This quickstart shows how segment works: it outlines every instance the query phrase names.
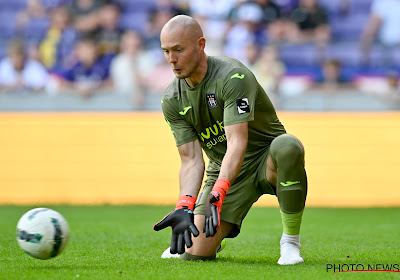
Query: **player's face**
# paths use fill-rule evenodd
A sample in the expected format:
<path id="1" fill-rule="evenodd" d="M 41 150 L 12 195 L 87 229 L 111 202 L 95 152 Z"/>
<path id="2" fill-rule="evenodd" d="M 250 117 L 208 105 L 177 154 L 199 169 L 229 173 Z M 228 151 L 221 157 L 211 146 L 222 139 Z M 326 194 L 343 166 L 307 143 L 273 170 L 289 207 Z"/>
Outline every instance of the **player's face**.
<path id="1" fill-rule="evenodd" d="M 176 31 L 166 32 L 161 35 L 161 47 L 164 51 L 164 55 L 167 61 L 172 67 L 173 71 L 177 78 L 182 79 L 190 77 L 196 73 L 200 63 L 200 55 L 198 51 L 197 41 L 193 42 L 183 31 Z"/>

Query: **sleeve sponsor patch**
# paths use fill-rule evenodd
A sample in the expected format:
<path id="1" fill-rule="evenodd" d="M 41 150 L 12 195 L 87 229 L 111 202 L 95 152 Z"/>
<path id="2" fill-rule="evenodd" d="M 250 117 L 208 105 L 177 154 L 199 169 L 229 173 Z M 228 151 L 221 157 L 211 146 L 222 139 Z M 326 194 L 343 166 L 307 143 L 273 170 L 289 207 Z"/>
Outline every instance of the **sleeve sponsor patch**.
<path id="1" fill-rule="evenodd" d="M 240 98 L 242 99 L 237 99 L 236 102 L 239 114 L 249 113 L 250 112 L 250 108 L 248 98 Z"/>

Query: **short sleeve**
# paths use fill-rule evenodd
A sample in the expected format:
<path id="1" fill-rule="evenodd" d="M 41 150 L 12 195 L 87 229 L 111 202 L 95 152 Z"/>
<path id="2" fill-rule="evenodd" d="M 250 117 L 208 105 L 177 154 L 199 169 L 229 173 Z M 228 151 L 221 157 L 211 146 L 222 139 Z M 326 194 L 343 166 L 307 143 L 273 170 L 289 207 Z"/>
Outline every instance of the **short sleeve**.
<path id="1" fill-rule="evenodd" d="M 176 144 L 176 146 L 180 146 L 187 143 L 191 142 L 197 139 L 197 135 L 193 127 L 182 118 L 179 114 L 179 110 L 178 106 L 174 107 L 172 103 L 168 99 L 163 98 L 161 102 L 164 117 L 166 121 L 170 127 L 174 137 Z"/>
<path id="2" fill-rule="evenodd" d="M 244 69 L 238 68 L 228 74 L 222 93 L 224 102 L 224 123 L 226 126 L 238 123 L 251 121 L 254 120 L 255 99 L 256 99 L 258 88 L 258 84 L 253 74 L 249 71 Z"/>

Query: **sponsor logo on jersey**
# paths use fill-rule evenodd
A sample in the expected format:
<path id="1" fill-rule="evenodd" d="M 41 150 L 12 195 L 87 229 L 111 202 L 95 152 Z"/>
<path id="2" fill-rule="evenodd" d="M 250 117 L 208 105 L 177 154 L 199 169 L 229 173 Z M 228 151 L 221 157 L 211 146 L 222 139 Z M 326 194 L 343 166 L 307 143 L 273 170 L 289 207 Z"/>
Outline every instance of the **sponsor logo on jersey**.
<path id="1" fill-rule="evenodd" d="M 233 75 L 232 74 L 231 79 L 236 78 L 242 79 L 246 76 L 243 74 L 239 75 L 239 73 L 237 73 Z"/>
<path id="2" fill-rule="evenodd" d="M 208 149 L 212 149 L 211 148 L 219 143 L 225 142 L 226 140 L 225 130 L 224 129 L 223 122 L 217 120 L 216 124 L 214 124 L 211 126 L 205 129 L 205 131 L 198 134 L 200 138 L 201 141 L 206 145 Z"/>
<path id="3" fill-rule="evenodd" d="M 237 99 L 236 102 L 239 114 L 249 113 L 250 112 L 250 108 L 248 98 L 240 98 L 242 99 Z"/>
<path id="4" fill-rule="evenodd" d="M 219 108 L 219 106 L 216 99 L 215 93 L 210 93 L 206 94 L 206 96 L 208 105 L 211 109 L 215 109 Z"/>

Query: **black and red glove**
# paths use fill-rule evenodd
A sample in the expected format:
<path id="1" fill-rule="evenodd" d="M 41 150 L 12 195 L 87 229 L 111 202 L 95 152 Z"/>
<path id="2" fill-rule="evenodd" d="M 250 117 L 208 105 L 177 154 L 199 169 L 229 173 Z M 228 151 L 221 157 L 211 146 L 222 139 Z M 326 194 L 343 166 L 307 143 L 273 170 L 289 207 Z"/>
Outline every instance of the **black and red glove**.
<path id="1" fill-rule="evenodd" d="M 204 224 L 203 231 L 206 235 L 206 237 L 214 236 L 216 233 L 220 225 L 220 215 L 222 206 L 227 193 L 231 185 L 228 179 L 221 178 L 216 181 L 205 206 L 205 219 Z"/>
<path id="2" fill-rule="evenodd" d="M 171 254 L 183 254 L 185 251 L 185 244 L 189 249 L 193 244 L 191 234 L 196 237 L 200 234 L 197 228 L 194 223 L 194 216 L 193 211 L 196 200 L 197 199 L 189 195 L 179 196 L 179 200 L 174 211 L 171 212 L 167 215 L 159 222 L 153 228 L 156 232 L 170 226 L 172 227 L 172 235 L 170 249 Z"/>

